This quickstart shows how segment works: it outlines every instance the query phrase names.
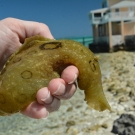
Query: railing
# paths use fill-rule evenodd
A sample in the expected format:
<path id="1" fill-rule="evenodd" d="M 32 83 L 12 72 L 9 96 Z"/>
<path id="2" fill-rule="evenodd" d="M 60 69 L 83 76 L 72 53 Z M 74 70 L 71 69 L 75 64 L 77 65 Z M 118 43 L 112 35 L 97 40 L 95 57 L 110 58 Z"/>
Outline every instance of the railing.
<path id="1" fill-rule="evenodd" d="M 92 22 L 90 23 L 98 23 L 102 21 L 102 17 L 96 17 L 90 21 Z"/>
<path id="2" fill-rule="evenodd" d="M 84 46 L 89 47 L 89 44 L 93 43 L 93 37 L 74 37 L 76 38 L 72 37 L 74 38 L 59 38 L 62 39 L 68 39 L 76 41 L 83 44 Z"/>
<path id="3" fill-rule="evenodd" d="M 83 44 L 84 46 L 89 47 L 89 44 L 93 43 L 93 38 L 91 37 L 80 37 L 78 38 L 72 38 L 72 40 L 74 40 Z"/>
<path id="4" fill-rule="evenodd" d="M 103 17 L 107 18 L 105 17 L 107 16 L 112 19 L 121 19 L 134 17 L 135 12 L 134 14 L 134 12 L 112 12 L 107 14 Z"/>
<path id="5" fill-rule="evenodd" d="M 135 18 L 135 12 L 131 11 L 133 12 L 129 11 L 131 12 L 111 12 L 106 14 L 102 17 L 96 17 L 92 20 L 90 21 L 94 23 L 99 22 L 103 22 L 109 20 L 120 20 L 125 19 L 126 20 Z"/>

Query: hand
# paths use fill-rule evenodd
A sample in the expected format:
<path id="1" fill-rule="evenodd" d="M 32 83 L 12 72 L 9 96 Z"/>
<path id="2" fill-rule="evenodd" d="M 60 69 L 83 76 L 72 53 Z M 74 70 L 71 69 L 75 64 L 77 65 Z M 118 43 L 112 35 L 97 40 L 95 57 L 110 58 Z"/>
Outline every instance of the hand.
<path id="1" fill-rule="evenodd" d="M 46 118 L 50 112 L 57 111 L 60 106 L 60 100 L 63 99 L 68 99 L 73 96 L 76 90 L 76 87 L 75 82 L 79 72 L 77 68 L 73 66 L 68 66 L 63 72 L 60 78 L 55 79 L 51 80 L 48 86 L 41 89 L 37 92 L 37 101 L 33 102 L 29 105 L 25 109 L 20 112 L 23 114 L 29 116 L 29 117 L 38 119 L 41 118 Z M 22 44 L 26 38 L 36 35 L 40 35 L 43 36 L 47 38 L 53 39 L 53 37 L 47 25 L 41 23 L 29 21 L 25 21 L 17 19 L 11 18 L 6 18 L 8 19 L 1 20 L 0 23 L 0 71 L 11 54 L 15 52 Z"/>

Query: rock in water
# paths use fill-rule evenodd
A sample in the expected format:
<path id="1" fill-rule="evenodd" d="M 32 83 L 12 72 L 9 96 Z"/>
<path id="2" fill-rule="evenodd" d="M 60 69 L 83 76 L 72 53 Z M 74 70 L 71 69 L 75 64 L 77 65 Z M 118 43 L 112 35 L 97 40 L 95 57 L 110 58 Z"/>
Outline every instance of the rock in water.
<path id="1" fill-rule="evenodd" d="M 111 132 L 119 135 L 135 135 L 135 117 L 133 115 L 129 114 L 122 114 L 118 119 L 114 121 L 113 128 Z"/>

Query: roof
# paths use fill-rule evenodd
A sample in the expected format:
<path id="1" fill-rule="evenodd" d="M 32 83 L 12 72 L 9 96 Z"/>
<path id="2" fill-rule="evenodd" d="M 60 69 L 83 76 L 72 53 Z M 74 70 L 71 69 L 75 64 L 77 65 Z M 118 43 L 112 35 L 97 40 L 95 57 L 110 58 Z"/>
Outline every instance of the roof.
<path id="1" fill-rule="evenodd" d="M 115 4 L 109 8 L 116 8 L 127 7 L 131 7 L 135 6 L 135 2 L 131 1 L 123 0 L 125 1 L 118 2 L 120 3 Z"/>
<path id="2" fill-rule="evenodd" d="M 109 8 L 101 8 L 103 9 L 99 9 L 90 11 L 90 13 L 94 13 L 92 12 L 96 13 L 104 11 L 105 11 Z"/>

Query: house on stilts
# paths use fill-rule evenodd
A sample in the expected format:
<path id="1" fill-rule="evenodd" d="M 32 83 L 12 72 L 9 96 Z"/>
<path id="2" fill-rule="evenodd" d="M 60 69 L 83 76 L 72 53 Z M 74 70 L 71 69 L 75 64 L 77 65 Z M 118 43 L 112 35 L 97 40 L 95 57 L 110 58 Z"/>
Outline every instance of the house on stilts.
<path id="1" fill-rule="evenodd" d="M 100 9 L 90 11 L 89 16 L 93 31 L 93 43 L 89 46 L 92 51 L 94 51 L 93 49 L 95 48 L 95 52 L 97 48 L 99 52 L 103 49 L 103 50 L 107 51 L 114 51 L 118 49 L 133 50 L 135 50 L 135 0 L 104 0 L 102 3 L 102 8 Z"/>

